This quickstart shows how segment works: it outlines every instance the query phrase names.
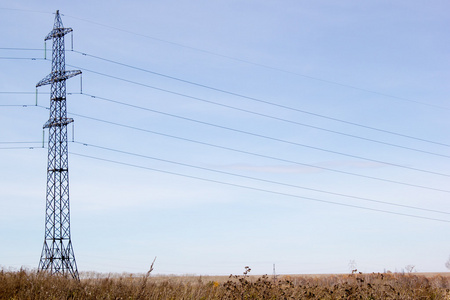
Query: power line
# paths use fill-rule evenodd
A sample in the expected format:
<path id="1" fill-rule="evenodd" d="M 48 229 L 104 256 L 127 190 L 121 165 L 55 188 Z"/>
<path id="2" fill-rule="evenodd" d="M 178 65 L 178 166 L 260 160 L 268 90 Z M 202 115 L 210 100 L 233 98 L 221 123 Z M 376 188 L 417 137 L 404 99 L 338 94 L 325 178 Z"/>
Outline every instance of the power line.
<path id="1" fill-rule="evenodd" d="M 245 109 L 239 108 L 229 105 L 219 103 L 212 101 L 199 98 L 183 94 L 181 94 L 185 97 L 205 102 L 224 107 L 243 112 L 267 118 L 284 122 L 292 124 L 306 127 L 341 135 L 362 140 L 376 143 L 384 145 L 417 152 L 441 157 L 450 158 L 450 156 L 448 155 L 433 152 L 405 146 L 400 145 L 377 140 L 360 136 L 345 133 L 333 130 L 307 124 L 299 122 L 277 117 L 252 111 Z M 86 93 L 68 93 L 71 94 L 80 94 L 107 101 L 120 104 L 124 104 L 124 103 L 102 97 L 96 96 Z M 9 93 L 14 94 L 31 94 L 34 92 L 0 92 L 0 94 L 7 94 Z"/>
<path id="2" fill-rule="evenodd" d="M 394 147 L 408 150 L 441 157 L 450 158 L 450 156 L 448 155 L 432 152 L 410 147 L 400 145 L 381 141 L 350 134 L 345 133 L 332 130 L 320 127 L 302 123 L 295 121 L 289 120 L 268 115 L 248 110 L 235 107 L 228 105 L 218 103 L 211 101 L 185 95 L 187 97 L 194 98 L 196 99 L 232 109 L 268 118 L 285 122 L 293 124 L 307 127 L 323 131 L 341 135 L 359 139 L 372 142 Z M 87 93 L 83 93 L 83 95 L 119 104 L 125 105 L 125 103 L 102 97 L 92 95 Z M 34 92 L 0 92 L 0 94 L 31 94 Z M 19 106 L 17 105 L 0 105 L 1 106 Z M 151 111 L 155 112 L 154 110 Z"/>
<path id="3" fill-rule="evenodd" d="M 321 170 L 368 179 L 411 187 L 435 191 L 439 192 L 450 193 L 450 190 L 446 190 L 398 181 L 377 177 L 354 173 L 330 168 L 309 164 L 291 160 L 281 158 L 233 148 L 191 139 L 159 132 L 137 127 L 92 117 L 74 113 L 69 113 L 70 115 L 79 117 L 98 122 L 134 130 L 153 134 L 170 138 L 201 145 L 229 151 L 272 160 L 299 165 L 316 169 Z M 39 105 L 33 105 L 32 107 L 42 108 L 47 110 L 50 108 Z M 27 105 L 22 107 L 28 107 Z"/>
<path id="4" fill-rule="evenodd" d="M 250 132 L 229 127 L 215 124 L 190 118 L 184 117 L 147 108 L 118 101 L 107 99 L 110 101 L 118 104 L 135 108 L 156 113 L 196 123 L 213 127 L 256 137 L 270 140 L 278 142 L 292 145 L 306 148 L 339 155 L 368 161 L 410 170 L 436 175 L 447 177 L 450 177 L 450 175 L 443 173 L 426 170 L 412 167 L 405 166 L 398 164 L 368 158 L 341 152 L 303 144 L 301 143 L 289 141 L 277 138 Z M 97 97 L 92 95 L 86 94 L 82 94 L 92 97 L 96 98 Z M 105 98 L 99 97 L 99 99 L 105 100 Z"/>
<path id="5" fill-rule="evenodd" d="M 226 55 L 218 53 L 195 47 L 189 46 L 182 44 L 159 38 L 153 37 L 148 35 L 142 34 L 112 26 L 103 24 L 85 19 L 73 16 L 66 15 L 69 17 L 86 22 L 100 26 L 112 29 L 123 32 L 129 34 L 146 38 L 165 43 L 176 46 L 200 52 L 207 54 L 240 62 L 268 69 L 309 79 L 325 83 L 339 86 L 361 91 L 399 100 L 441 109 L 450 110 L 450 108 L 444 107 L 437 105 L 432 104 L 409 99 L 375 91 L 351 85 L 308 75 L 295 72 L 276 67 L 254 62 L 248 60 Z"/>
<path id="6" fill-rule="evenodd" d="M 23 95 L 36 94 L 38 93 L 36 91 L 32 92 L 18 91 L 0 91 L 0 94 L 12 94 Z M 38 94 L 50 94 L 50 92 L 39 92 Z M 68 94 L 78 94 L 76 93 L 69 93 L 68 91 Z"/>
<path id="7" fill-rule="evenodd" d="M 242 188 L 257 191 L 283 196 L 291 197 L 305 200 L 330 204 L 361 209 L 371 211 L 416 218 L 429 220 L 441 222 L 450 223 L 450 221 L 448 220 L 433 218 L 415 215 L 384 210 L 342 203 L 325 200 L 285 193 L 242 185 L 215 180 L 184 174 L 163 170 L 154 168 L 146 167 L 139 165 L 135 165 L 130 163 L 126 163 L 114 160 L 97 157 L 73 152 L 68 152 L 72 155 L 89 158 L 121 165 L 147 170 L 173 175 L 209 182 L 230 186 Z"/>
<path id="8" fill-rule="evenodd" d="M 217 88 L 206 85 L 183 79 L 153 71 L 128 64 L 109 59 L 104 58 L 99 56 L 92 55 L 87 53 L 75 50 L 71 50 L 74 52 L 86 56 L 100 60 L 115 64 L 133 69 L 163 77 L 185 83 L 201 87 L 220 92 L 255 101 L 263 102 L 267 104 L 271 104 L 279 106 L 278 104 L 251 97 Z M 448 110 L 450 110 L 450 108 L 444 107 L 439 106 L 421 102 L 399 97 L 389 95 L 385 94 L 375 91 L 371 91 L 352 86 L 348 86 L 333 82 L 303 75 L 301 75 L 306 77 L 311 78 L 325 82 L 331 83 L 356 89 L 380 95 L 399 99 L 433 107 Z M 280 107 L 287 108 L 282 106 Z"/>
<path id="9" fill-rule="evenodd" d="M 183 47 L 186 47 L 191 49 L 226 58 L 270 69 L 319 81 L 327 83 L 341 86 L 387 97 L 419 104 L 441 109 L 450 110 L 450 108 L 432 104 L 409 99 L 375 91 L 341 83 L 320 78 L 297 73 L 278 68 L 273 67 L 244 60 L 207 51 L 192 47 L 181 45 L 183 44 L 174 43 L 164 40 L 143 35 L 142 36 L 151 38 L 160 41 Z M 201 84 L 156 72 L 124 63 L 119 62 L 114 60 L 108 59 L 72 49 L 70 52 L 74 52 L 86 56 L 112 63 L 145 72 L 171 79 L 190 84 L 209 89 L 252 100 L 261 100 L 250 97 Z M 37 48 L 16 48 L 0 47 L 1 50 L 13 50 L 24 51 L 28 50 L 33 51 L 39 51 L 46 50 Z M 130 33 L 132 32 L 105 25 L 93 22 L 92 23 L 103 26 Z M 79 20 L 88 21 L 83 19 L 78 18 Z"/>
<path id="10" fill-rule="evenodd" d="M 211 51 L 195 47 L 189 46 L 179 43 L 138 33 L 128 30 L 108 25 L 77 17 L 69 15 L 63 15 L 71 18 L 76 19 L 103 27 L 119 31 L 129 34 L 142 37 L 180 47 L 227 59 L 228 59 L 244 63 L 272 70 L 305 78 L 321 82 L 348 88 L 361 91 L 408 102 L 427 106 L 441 109 L 450 110 L 450 108 L 437 105 L 414 100 L 389 94 L 367 89 L 352 85 L 303 74 L 267 65 L 236 57 L 226 55 Z M 44 13 L 48 14 L 48 12 L 18 9 L 0 8 L 1 9 L 22 11 L 27 12 Z M 19 50 L 23 50 L 23 48 L 16 48 Z M 8 48 L 0 48 L 1 49 L 10 49 Z M 15 48 L 11 48 L 12 51 Z M 85 53 L 79 52 L 85 55 Z"/>
<path id="11" fill-rule="evenodd" d="M 37 92 L 28 92 L 12 91 L 0 91 L 0 94 L 34 94 Z"/>
<path id="12" fill-rule="evenodd" d="M 9 60 L 46 60 L 43 58 L 39 58 L 35 57 L 29 58 L 31 57 L 0 57 L 0 59 Z"/>
<path id="13" fill-rule="evenodd" d="M 69 113 L 70 115 L 79 117 L 103 123 L 139 131 L 153 134 L 171 138 L 189 142 L 207 146 L 230 151 L 273 160 L 300 165 L 317 169 L 364 178 L 408 186 L 418 188 L 436 191 L 441 192 L 450 193 L 450 190 L 446 190 L 402 182 L 371 176 L 365 175 L 329 168 L 303 163 L 296 161 L 284 159 L 272 156 L 265 155 L 233 148 L 195 140 L 172 135 L 150 130 L 137 127 L 91 117 L 79 114 L 73 113 Z"/>
<path id="14" fill-rule="evenodd" d="M 273 119 L 289 123 L 307 127 L 319 130 L 341 135 L 373 142 L 391 146 L 410 150 L 424 153 L 434 155 L 450 158 L 450 156 L 426 151 L 394 144 L 385 142 L 345 133 L 316 126 L 314 126 L 294 121 L 276 117 L 232 106 L 223 104 L 216 102 L 195 97 L 195 99 L 212 104 L 240 111 L 251 114 Z M 239 97 L 255 101 L 262 101 L 259 99 L 213 87 L 178 78 L 138 67 L 108 59 L 74 50 L 73 52 L 86 56 L 87 56 L 119 65 L 156 75 L 197 86 L 204 88 Z M 269 101 L 264 101 L 265 104 Z"/>
<path id="15" fill-rule="evenodd" d="M 383 210 L 348 204 L 330 201 L 284 193 L 241 185 L 214 180 L 183 174 L 139 166 L 121 162 L 75 153 L 70 153 L 76 155 L 114 163 L 124 165 L 151 170 L 170 174 L 180 176 L 232 186 L 286 196 L 298 198 L 306 200 L 319 202 L 343 206 L 356 208 L 379 212 L 431 220 L 443 222 L 450 222 L 450 221 L 439 219 L 420 216 Z M 321 190 L 308 188 L 267 180 L 221 171 L 211 169 L 162 159 L 138 154 L 101 146 L 76 142 L 76 143 L 107 150 L 135 156 L 149 159 L 153 159 L 166 162 L 205 170 L 254 180 L 293 187 L 298 188 L 345 197 L 384 204 L 425 211 L 446 214 L 450 214 L 446 212 L 421 208 L 412 206 L 402 205 L 388 202 L 353 196 Z M 9 149 L 33 149 L 39 147 L 12 147 Z M 23 143 L 21 142 L 0 142 L 1 143 Z M 39 143 L 37 142 L 29 142 L 32 143 Z"/>
<path id="16" fill-rule="evenodd" d="M 0 141 L 0 144 L 34 144 L 39 143 L 39 144 L 43 142 L 35 142 L 19 141 Z"/>
<path id="17" fill-rule="evenodd" d="M 450 144 L 443 143 L 412 136 L 394 132 L 377 128 L 335 118 L 291 107 L 262 100 L 255 98 L 245 96 L 241 96 L 241 97 L 274 106 L 282 108 L 293 111 L 304 113 L 310 115 L 351 125 L 380 132 L 411 139 L 443 146 L 450 147 Z M 235 107 L 217 103 L 213 101 L 207 100 L 189 95 L 160 88 L 146 84 L 123 78 L 92 70 L 72 65 L 67 65 L 76 68 L 81 69 L 88 72 L 102 76 L 126 82 L 160 91 L 179 96 L 192 99 L 210 103 L 211 104 L 218 105 L 230 108 L 234 108 Z"/>
<path id="18" fill-rule="evenodd" d="M 32 10 L 24 9 L 11 8 L 7 8 L 1 7 L 0 10 L 6 10 L 17 11 L 28 12 L 35 13 L 48 14 L 52 14 L 52 13 L 41 11 Z"/>
<path id="19" fill-rule="evenodd" d="M 443 143 L 412 136 L 361 124 L 319 114 L 279 104 L 256 98 L 197 83 L 172 76 L 152 71 L 126 64 L 92 55 L 74 50 L 73 52 L 77 53 L 120 65 L 167 78 L 190 84 L 231 95 L 266 104 L 314 116 L 363 128 L 385 133 L 411 139 L 443 146 L 450 147 L 450 144 Z M 359 136 L 336 131 L 320 127 L 272 116 L 243 109 L 196 97 L 156 87 L 130 80 L 87 69 L 71 65 L 67 65 L 89 72 L 99 75 L 115 79 L 165 92 L 192 99 L 244 112 L 294 124 L 307 127 L 355 138 L 377 143 L 424 153 L 439 156 L 450 158 L 450 156 L 427 151 L 376 140 Z M 20 59 L 43 60 L 47 60 L 44 58 L 8 58 L 11 59 Z M 22 50 L 26 50 L 26 48 L 16 48 Z M 40 50 L 32 48 L 28 50 Z M 2 48 L 5 49 L 15 49 L 15 48 Z"/>
<path id="20" fill-rule="evenodd" d="M 6 50 L 23 51 L 43 51 L 46 49 L 34 48 L 27 48 L 11 47 L 0 47 L 0 50 Z"/>
<path id="21" fill-rule="evenodd" d="M 110 151 L 112 152 L 124 154 L 141 158 L 149 159 L 163 162 L 178 165 L 207 171 L 222 174 L 258 181 L 268 183 L 290 187 L 306 190 L 338 196 L 350 198 L 365 201 L 400 207 L 424 211 L 436 213 L 446 214 L 450 215 L 450 212 L 446 212 L 442 211 L 434 210 L 418 207 L 398 204 L 390 202 L 383 201 L 366 198 L 328 191 L 324 190 L 311 188 L 269 180 L 234 173 L 222 171 L 204 167 L 173 161 L 169 160 L 136 153 L 131 152 L 98 145 L 90 144 L 82 142 L 74 141 L 74 143 L 86 146 Z"/>
<path id="22" fill-rule="evenodd" d="M 8 150 L 23 149 L 29 149 L 33 150 L 32 149 L 40 148 L 42 147 L 37 147 L 31 146 L 29 147 L 0 147 L 1 150 Z"/>
<path id="23" fill-rule="evenodd" d="M 436 221 L 450 223 L 450 221 L 446 220 L 396 212 L 354 205 L 331 201 L 296 195 L 258 188 L 237 184 L 204 178 L 168 171 L 131 164 L 108 159 L 81 154 L 79 153 L 69 152 L 70 154 L 108 162 L 132 167 L 154 171 L 168 174 L 206 181 L 231 186 L 285 196 L 293 197 L 305 200 L 354 208 L 397 215 Z M 382 201 L 352 196 L 336 193 L 326 191 L 307 188 L 263 179 L 226 172 L 200 167 L 166 160 L 147 156 L 95 145 L 78 142 L 75 143 L 121 153 L 144 158 L 157 160 L 171 163 L 205 170 L 215 172 L 261 181 L 288 186 L 330 194 L 383 204 L 418 210 L 444 214 L 450 214 L 450 213 L 442 211 L 427 209 L 411 206 L 398 204 Z M 36 149 L 43 149 L 40 147 L 12 147 L 4 148 L 0 147 L 0 149 L 25 149 L 29 150 Z"/>

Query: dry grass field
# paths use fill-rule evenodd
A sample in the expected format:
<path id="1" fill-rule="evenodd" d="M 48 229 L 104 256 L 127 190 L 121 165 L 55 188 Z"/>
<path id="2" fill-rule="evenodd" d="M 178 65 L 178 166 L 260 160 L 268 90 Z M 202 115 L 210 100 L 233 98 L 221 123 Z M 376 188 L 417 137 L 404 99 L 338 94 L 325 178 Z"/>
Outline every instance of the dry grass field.
<path id="1" fill-rule="evenodd" d="M 82 273 L 80 281 L 62 277 L 22 270 L 18 271 L 2 271 L 0 273 L 0 299 L 412 299 L 445 299 L 450 300 L 450 273 L 432 274 L 415 274 L 384 273 L 337 275 L 290 275 L 278 276 L 277 280 L 269 276 L 249 276 L 245 275 L 224 277 L 202 276 L 159 276 L 124 274 L 120 275 L 93 273 Z"/>

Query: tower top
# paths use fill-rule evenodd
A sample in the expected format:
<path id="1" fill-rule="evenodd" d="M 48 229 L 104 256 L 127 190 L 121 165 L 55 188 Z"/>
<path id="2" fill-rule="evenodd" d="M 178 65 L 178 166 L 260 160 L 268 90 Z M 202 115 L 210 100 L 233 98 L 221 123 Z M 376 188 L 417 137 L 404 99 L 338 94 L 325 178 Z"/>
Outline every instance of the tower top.
<path id="1" fill-rule="evenodd" d="M 58 9 L 56 12 L 53 29 L 44 39 L 45 41 L 54 38 L 58 38 L 62 37 L 68 33 L 73 31 L 72 28 L 64 28 L 61 17 Z"/>
<path id="2" fill-rule="evenodd" d="M 59 28 L 63 28 L 62 20 L 60 15 L 59 10 L 57 10 L 55 16 L 54 27 L 53 27 L 54 29 Z"/>

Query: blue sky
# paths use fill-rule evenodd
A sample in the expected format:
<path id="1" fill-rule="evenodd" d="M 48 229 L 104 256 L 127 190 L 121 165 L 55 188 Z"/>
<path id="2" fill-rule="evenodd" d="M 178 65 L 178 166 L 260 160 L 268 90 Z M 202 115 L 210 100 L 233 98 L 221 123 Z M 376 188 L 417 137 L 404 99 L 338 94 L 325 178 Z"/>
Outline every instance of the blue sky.
<path id="1" fill-rule="evenodd" d="M 7 268 L 37 268 L 43 243 L 47 149 L 42 147 L 42 125 L 48 120 L 49 86 L 40 88 L 36 104 L 35 84 L 51 71 L 51 42 L 47 42 L 47 61 L 44 54 L 44 38 L 52 29 L 55 10 L 60 9 L 64 26 L 73 28 L 73 51 L 66 51 L 66 69 L 82 69 L 82 95 L 80 77 L 68 80 L 68 113 L 76 122 L 68 127 L 72 240 L 79 271 L 118 272 L 145 272 L 156 255 L 155 274 L 240 274 L 248 264 L 255 274 L 272 273 L 273 263 L 278 273 L 347 273 L 352 260 L 362 272 L 400 271 L 410 264 L 424 272 L 443 272 L 450 253 L 450 212 L 448 180 L 450 175 L 449 101 L 450 57 L 448 1 L 395 1 L 180 1 L 78 1 L 74 3 L 19 1 L 1 3 L 0 143 L 0 266 Z M 71 34 L 66 36 L 66 50 L 72 50 Z"/>

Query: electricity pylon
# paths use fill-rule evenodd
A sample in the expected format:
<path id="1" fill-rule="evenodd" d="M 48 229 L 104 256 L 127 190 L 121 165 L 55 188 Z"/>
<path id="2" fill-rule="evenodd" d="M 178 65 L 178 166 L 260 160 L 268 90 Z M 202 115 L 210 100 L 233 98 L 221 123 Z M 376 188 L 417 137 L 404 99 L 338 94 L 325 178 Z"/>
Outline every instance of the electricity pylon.
<path id="1" fill-rule="evenodd" d="M 67 33 L 72 32 L 72 28 L 64 28 L 59 12 L 57 9 L 53 30 L 45 37 L 45 41 L 52 39 L 52 72 L 36 84 L 36 87 L 51 84 L 50 109 L 50 118 L 42 128 L 49 128 L 46 203 L 45 232 L 45 238 L 38 270 L 45 271 L 55 274 L 71 275 L 74 279 L 79 279 L 78 271 L 71 241 L 70 226 L 68 159 L 67 125 L 74 121 L 67 117 L 66 100 L 66 80 L 82 73 L 78 70 L 70 71 L 65 71 L 65 50 L 64 37 Z"/>

